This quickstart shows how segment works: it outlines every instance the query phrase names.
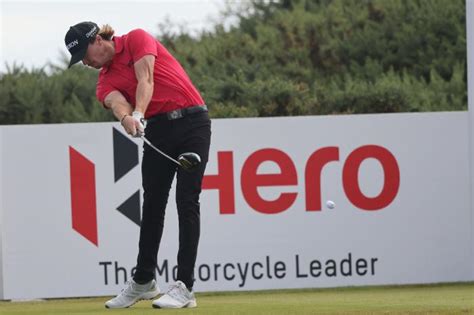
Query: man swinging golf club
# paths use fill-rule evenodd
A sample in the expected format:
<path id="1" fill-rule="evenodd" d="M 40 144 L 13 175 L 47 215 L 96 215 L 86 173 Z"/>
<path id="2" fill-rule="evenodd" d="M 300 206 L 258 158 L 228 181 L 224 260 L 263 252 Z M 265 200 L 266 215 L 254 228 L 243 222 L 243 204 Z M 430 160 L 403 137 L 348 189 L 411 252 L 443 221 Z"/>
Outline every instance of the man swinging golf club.
<path id="1" fill-rule="evenodd" d="M 126 308 L 143 299 L 154 299 L 160 292 L 155 280 L 155 271 L 159 246 L 163 230 L 165 210 L 173 177 L 177 174 L 176 199 L 179 223 L 179 238 L 177 282 L 171 285 L 166 293 L 151 303 L 155 308 L 175 308 L 196 307 L 196 300 L 193 292 L 194 270 L 200 233 L 200 206 L 199 201 L 202 179 L 208 159 L 211 131 L 211 124 L 204 101 L 177 60 L 166 50 L 162 44 L 145 31 L 137 28 L 122 36 L 114 36 L 114 30 L 108 24 L 100 28 L 94 22 L 82 22 L 71 27 L 66 33 L 65 44 L 72 56 L 69 66 L 81 61 L 86 65 L 100 70 L 96 91 L 97 98 L 106 108 L 111 109 L 114 115 L 121 123 L 127 133 L 134 137 L 141 137 L 145 141 L 142 165 L 142 183 L 144 192 L 143 211 L 140 233 L 139 249 L 135 274 L 119 295 L 105 303 L 106 308 Z"/>

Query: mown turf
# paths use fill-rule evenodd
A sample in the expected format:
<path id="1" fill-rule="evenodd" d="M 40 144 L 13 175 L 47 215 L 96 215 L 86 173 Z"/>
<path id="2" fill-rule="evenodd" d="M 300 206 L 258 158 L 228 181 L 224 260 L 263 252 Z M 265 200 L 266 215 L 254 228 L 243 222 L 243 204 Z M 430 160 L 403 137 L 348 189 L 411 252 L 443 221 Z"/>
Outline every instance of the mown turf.
<path id="1" fill-rule="evenodd" d="M 30 315 L 81 314 L 107 315 L 114 314 L 200 314 L 204 315 L 221 314 L 266 314 L 270 315 L 287 314 L 455 314 L 474 314 L 474 283 L 464 283 L 460 284 L 452 284 L 412 286 L 369 287 L 326 289 L 262 291 L 256 292 L 222 293 L 211 294 L 209 293 L 197 294 L 198 309 L 162 310 L 151 308 L 151 301 L 141 301 L 129 309 L 115 310 L 106 310 L 103 305 L 107 298 L 88 298 L 51 300 L 35 302 L 0 302 L 0 314 Z"/>

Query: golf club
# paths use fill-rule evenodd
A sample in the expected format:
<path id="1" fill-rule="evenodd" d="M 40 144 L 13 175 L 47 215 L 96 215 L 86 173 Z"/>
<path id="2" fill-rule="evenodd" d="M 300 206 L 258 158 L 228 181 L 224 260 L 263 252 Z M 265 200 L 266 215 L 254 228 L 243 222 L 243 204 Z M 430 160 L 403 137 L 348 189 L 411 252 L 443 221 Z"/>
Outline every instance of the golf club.
<path id="1" fill-rule="evenodd" d="M 187 171 L 191 171 L 197 168 L 201 162 L 201 158 L 198 154 L 193 152 L 189 152 L 183 153 L 179 155 L 177 161 L 159 149 L 150 142 L 145 136 L 140 136 L 143 141 L 157 152 L 165 157 L 182 168 L 183 169 Z"/>

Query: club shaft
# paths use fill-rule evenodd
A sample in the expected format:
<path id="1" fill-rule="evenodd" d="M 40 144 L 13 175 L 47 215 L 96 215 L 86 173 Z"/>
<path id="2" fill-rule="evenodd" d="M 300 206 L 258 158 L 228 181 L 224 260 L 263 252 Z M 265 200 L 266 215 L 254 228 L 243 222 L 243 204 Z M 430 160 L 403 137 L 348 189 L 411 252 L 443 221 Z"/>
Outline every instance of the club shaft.
<path id="1" fill-rule="evenodd" d="M 179 166 L 181 166 L 181 164 L 176 160 L 171 157 L 159 149 L 150 142 L 145 136 L 141 136 L 142 140 L 148 145 L 156 151 L 165 157 Z"/>

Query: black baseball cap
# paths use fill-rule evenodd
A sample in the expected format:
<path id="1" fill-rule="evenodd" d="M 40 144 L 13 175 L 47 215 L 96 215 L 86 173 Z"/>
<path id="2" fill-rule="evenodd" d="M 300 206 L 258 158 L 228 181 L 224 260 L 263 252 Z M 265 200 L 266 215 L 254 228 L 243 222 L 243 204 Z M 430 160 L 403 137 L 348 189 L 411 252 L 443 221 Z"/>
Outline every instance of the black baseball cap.
<path id="1" fill-rule="evenodd" d="M 94 39 L 98 32 L 99 28 L 96 23 L 92 22 L 82 22 L 70 27 L 70 28 L 66 34 L 65 39 L 65 43 L 67 48 L 71 54 L 71 59 L 68 67 L 69 67 L 83 59 L 87 51 L 88 46 L 92 39 Z"/>

